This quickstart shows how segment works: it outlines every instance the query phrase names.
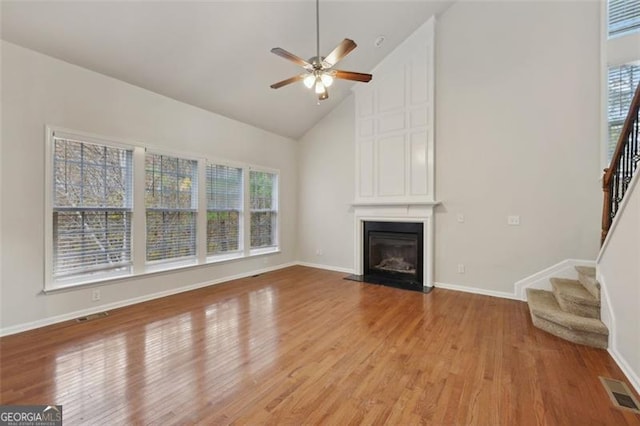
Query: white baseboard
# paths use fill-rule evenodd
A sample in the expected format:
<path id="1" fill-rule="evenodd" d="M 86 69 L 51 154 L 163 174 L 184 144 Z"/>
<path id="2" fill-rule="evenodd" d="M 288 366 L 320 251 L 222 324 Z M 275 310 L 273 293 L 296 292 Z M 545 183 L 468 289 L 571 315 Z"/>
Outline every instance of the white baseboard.
<path id="1" fill-rule="evenodd" d="M 598 270 L 596 277 L 597 280 L 600 284 L 601 312 L 601 321 L 606 325 L 609 330 L 609 336 L 608 347 L 611 348 L 616 346 L 616 319 L 611 304 L 605 278 L 601 275 Z"/>
<path id="2" fill-rule="evenodd" d="M 472 287 L 459 285 L 443 283 L 439 282 L 435 282 L 434 285 L 435 288 L 440 288 L 457 291 L 482 295 L 488 296 L 508 299 L 515 300 L 520 300 L 516 295 L 512 293 L 490 290 L 476 287 Z"/>
<path id="3" fill-rule="evenodd" d="M 297 261 L 299 262 L 295 262 L 295 264 L 302 266 L 321 269 L 326 270 L 345 273 L 349 274 L 353 274 L 355 273 L 353 269 L 333 266 L 329 265 L 318 264 L 307 262 Z"/>
<path id="4" fill-rule="evenodd" d="M 297 261 L 283 264 L 221 278 L 211 281 L 204 282 L 167 290 L 125 300 L 98 306 L 42 319 L 36 321 L 20 324 L 0 329 L 0 337 L 14 334 L 34 329 L 43 327 L 97 313 L 128 306 L 164 297 L 218 284 L 259 274 L 273 271 L 296 265 Z"/>
<path id="5" fill-rule="evenodd" d="M 554 265 L 520 280 L 514 284 L 514 293 L 519 300 L 526 301 L 526 289 L 531 288 L 536 289 L 551 290 L 551 285 L 549 279 L 553 277 L 572 279 L 577 279 L 578 274 L 574 266 L 586 266 L 595 267 L 595 261 L 572 259 L 566 259 Z"/>
<path id="6" fill-rule="evenodd" d="M 637 393 L 640 394 L 640 378 L 636 373 L 629 365 L 626 361 L 625 358 L 620 355 L 614 347 L 609 347 L 608 351 L 611 356 L 625 375 L 628 380 Z"/>
<path id="7" fill-rule="evenodd" d="M 471 287 L 444 283 L 434 282 L 434 288 L 441 288 L 451 290 L 484 295 L 515 300 L 519 300 L 515 295 L 511 293 L 489 290 L 476 287 Z M 317 264 L 308 262 L 298 261 L 297 265 L 321 269 L 351 274 L 356 274 L 353 269 L 338 267 L 329 265 Z"/>
<path id="8" fill-rule="evenodd" d="M 609 343 L 608 351 L 611 356 L 625 375 L 637 393 L 640 394 L 640 378 L 638 374 L 629 364 L 626 359 L 618 350 L 617 328 L 615 315 L 611 305 L 605 277 L 598 273 L 597 278 L 601 286 L 601 304 L 602 320 L 609 329 Z"/>

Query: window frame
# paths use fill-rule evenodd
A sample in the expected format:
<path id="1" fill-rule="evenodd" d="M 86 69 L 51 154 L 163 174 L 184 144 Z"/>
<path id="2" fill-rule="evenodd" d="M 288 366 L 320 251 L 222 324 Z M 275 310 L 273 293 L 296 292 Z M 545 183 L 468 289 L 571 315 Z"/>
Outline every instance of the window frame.
<path id="1" fill-rule="evenodd" d="M 603 176 L 602 170 L 609 167 L 609 126 L 608 113 L 609 89 L 608 84 L 609 68 L 629 64 L 640 61 L 640 52 L 636 49 L 640 42 L 640 29 L 620 34 L 609 36 L 609 0 L 600 3 L 601 20 L 600 25 L 600 82 L 601 86 L 600 95 L 600 168 L 598 171 L 598 178 L 601 180 Z"/>
<path id="2" fill-rule="evenodd" d="M 245 251 L 246 247 L 245 240 L 245 215 L 246 205 L 245 195 L 246 191 L 245 184 L 247 179 L 247 175 L 246 171 L 248 167 L 240 164 L 217 159 L 207 158 L 205 162 L 205 179 L 204 183 L 205 189 L 205 198 L 204 210 L 206 217 L 204 221 L 205 230 L 205 245 L 204 249 L 207 262 L 210 263 L 223 260 L 235 259 L 245 257 Z M 220 253 L 208 253 L 208 215 L 210 210 L 208 204 L 208 166 L 219 166 L 231 168 L 235 168 L 240 170 L 240 187 L 238 217 L 238 249 Z"/>
<path id="3" fill-rule="evenodd" d="M 263 167 L 250 166 L 246 172 L 245 197 L 247 209 L 246 228 L 246 245 L 249 255 L 257 255 L 280 252 L 280 232 L 281 226 L 280 222 L 281 218 L 280 207 L 280 170 Z M 275 179 L 272 211 L 275 211 L 276 215 L 275 225 L 276 229 L 273 237 L 275 241 L 271 246 L 251 248 L 251 229 L 250 225 L 252 209 L 251 210 L 250 189 L 250 176 L 251 172 L 256 172 L 267 173 L 275 175 Z"/>
<path id="4" fill-rule="evenodd" d="M 280 171 L 276 169 L 223 159 L 206 155 L 172 151 L 154 147 L 134 141 L 49 125 L 45 125 L 45 165 L 44 222 L 44 294 L 77 289 L 89 285 L 98 285 L 143 277 L 155 274 L 210 266 L 220 263 L 281 252 L 280 241 Z M 96 274 L 74 275 L 64 279 L 55 279 L 53 273 L 53 231 L 53 202 L 55 194 L 54 181 L 54 135 L 110 147 L 132 151 L 131 190 L 130 198 L 131 212 L 131 264 L 127 270 Z M 195 212 L 196 242 L 196 255 L 192 257 L 150 261 L 146 260 L 146 171 L 145 162 L 146 152 L 197 161 L 197 190 L 193 201 L 198 206 Z M 207 255 L 207 216 L 206 165 L 211 164 L 240 168 L 242 173 L 240 224 L 240 251 L 213 255 Z M 250 214 L 247 210 L 250 200 L 250 171 L 273 173 L 276 177 L 275 193 L 276 229 L 274 235 L 276 244 L 270 247 L 250 249 Z"/>
<path id="5" fill-rule="evenodd" d="M 630 35 L 635 33 L 640 32 L 640 12 L 638 15 L 628 14 L 632 18 L 630 19 L 634 24 L 620 25 L 620 23 L 625 21 L 617 21 L 617 26 L 616 24 L 612 30 L 611 24 L 610 5 L 613 0 L 606 0 L 606 10 L 607 18 L 606 16 L 607 35 L 608 39 L 613 39 L 617 37 L 622 37 Z M 635 5 L 636 11 L 640 11 L 640 3 Z M 624 16 L 628 16 L 625 13 Z"/>
<path id="6" fill-rule="evenodd" d="M 170 268 L 174 265 L 188 265 L 197 264 L 198 256 L 198 236 L 199 228 L 198 219 L 200 215 L 200 175 L 201 164 L 198 158 L 193 156 L 181 154 L 172 153 L 162 150 L 150 148 L 145 150 L 144 157 L 145 166 L 144 170 L 145 186 L 144 193 L 140 194 L 144 201 L 145 229 L 145 250 L 144 257 L 146 270 L 161 270 Z M 192 182 L 191 193 L 191 208 L 171 208 L 149 207 L 146 203 L 146 159 L 147 155 L 158 155 L 162 157 L 168 157 L 175 158 L 179 160 L 194 161 L 196 169 L 193 175 L 196 179 L 195 186 Z M 150 210 L 156 212 L 193 213 L 194 239 L 194 255 L 148 260 L 147 244 L 147 214 Z"/>
<path id="7" fill-rule="evenodd" d="M 45 126 L 46 133 L 45 144 L 45 210 L 44 217 L 45 243 L 44 260 L 45 272 L 44 287 L 45 291 L 71 287 L 88 282 L 105 281 L 130 276 L 133 270 L 134 259 L 133 232 L 134 198 L 135 194 L 134 171 L 134 165 L 135 147 L 123 141 L 111 138 L 107 138 L 90 133 L 51 126 Z M 56 210 L 54 205 L 55 193 L 55 138 L 74 140 L 85 143 L 132 151 L 130 192 L 131 191 L 129 203 L 130 207 L 123 209 L 104 209 L 108 210 L 125 210 L 131 212 L 130 236 L 131 240 L 130 253 L 131 260 L 129 266 L 120 270 L 103 270 L 89 271 L 84 274 L 77 274 L 56 278 L 54 272 L 55 251 L 54 246 L 54 234 L 55 230 L 53 216 Z"/>
<path id="8" fill-rule="evenodd" d="M 619 131 L 615 141 L 610 138 L 612 126 L 617 126 L 621 129 L 624 124 L 635 90 L 635 89 L 640 82 L 640 58 L 639 60 L 619 65 L 609 65 L 607 68 L 607 97 L 606 101 L 607 111 L 606 126 L 607 142 L 606 140 L 607 148 L 605 155 L 608 164 L 611 160 L 611 156 L 615 150 L 619 135 Z M 627 106 L 617 105 L 620 106 L 619 112 L 623 113 L 614 120 L 611 120 L 610 109 L 612 105 L 609 102 L 611 93 L 610 89 L 611 73 L 611 68 L 621 68 L 623 67 L 633 67 L 632 73 L 633 73 L 628 102 Z"/>

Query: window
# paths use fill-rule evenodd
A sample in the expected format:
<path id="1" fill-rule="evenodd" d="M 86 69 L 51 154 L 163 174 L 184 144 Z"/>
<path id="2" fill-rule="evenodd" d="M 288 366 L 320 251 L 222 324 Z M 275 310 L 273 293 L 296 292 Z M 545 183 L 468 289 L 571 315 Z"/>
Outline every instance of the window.
<path id="1" fill-rule="evenodd" d="M 113 147 L 75 135 L 54 132 L 52 139 L 53 166 L 52 227 L 53 246 L 52 259 L 52 273 L 54 281 L 88 275 L 118 271 L 129 271 L 131 266 L 132 170 L 132 150 Z"/>
<path id="2" fill-rule="evenodd" d="M 45 250 L 45 291 L 181 268 L 277 252 L 278 246 L 278 171 L 252 170 L 249 165 L 231 165 L 202 158 L 186 158 L 178 153 L 147 151 L 144 147 L 58 128 L 48 128 L 47 133 Z"/>
<path id="3" fill-rule="evenodd" d="M 602 134 L 602 167 L 608 167 L 615 148 L 635 90 L 640 81 L 640 51 L 638 47 L 640 43 L 640 0 L 608 0 L 607 31 L 602 34 L 603 39 L 607 37 L 605 50 L 607 71 L 607 79 L 602 82 L 609 96 L 601 98 L 607 103 L 605 109 L 607 113 L 603 120 L 607 119 L 607 126 L 602 128 L 607 130 L 607 134 Z"/>
<path id="4" fill-rule="evenodd" d="M 213 255 L 240 251 L 240 233 L 242 202 L 243 172 L 241 168 L 212 164 L 208 164 L 206 173 L 207 189 L 207 255 Z"/>
<path id="5" fill-rule="evenodd" d="M 146 239 L 146 261 L 154 261 L 174 259 L 195 256 L 196 252 L 197 175 L 197 161 L 156 154 L 147 154 L 145 158 L 145 169 Z"/>
<path id="6" fill-rule="evenodd" d="M 608 126 L 607 160 L 610 160 L 614 152 L 623 125 L 629 110 L 630 105 L 636 88 L 640 82 L 640 64 L 625 64 L 627 65 L 609 67 L 608 76 L 608 106 L 607 110 Z"/>
<path id="7" fill-rule="evenodd" d="M 252 249 L 259 248 L 273 247 L 277 245 L 277 175 L 273 173 L 252 170 L 250 173 L 250 204 L 251 208 L 250 221 L 250 245 Z"/>
<path id="8" fill-rule="evenodd" d="M 640 30 L 640 0 L 609 0 L 608 7 L 608 33 L 609 37 L 621 35 L 633 32 Z"/>

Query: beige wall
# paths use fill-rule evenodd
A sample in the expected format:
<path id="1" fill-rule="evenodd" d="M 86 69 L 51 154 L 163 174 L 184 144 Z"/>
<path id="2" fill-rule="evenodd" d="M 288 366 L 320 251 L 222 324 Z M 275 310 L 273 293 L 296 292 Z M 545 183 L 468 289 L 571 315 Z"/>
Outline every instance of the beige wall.
<path id="1" fill-rule="evenodd" d="M 630 380 L 636 390 L 640 392 L 640 332 L 637 327 L 640 322 L 640 260 L 640 184 L 640 175 L 636 173 L 623 202 L 623 207 L 619 210 L 597 263 L 598 279 L 602 286 L 603 298 L 603 320 L 610 329 L 609 349 Z"/>
<path id="2" fill-rule="evenodd" d="M 2 207 L 1 224 L 2 246 L 0 325 L 1 329 L 40 324 L 49 319 L 88 309 L 99 309 L 100 304 L 114 304 L 180 288 L 288 263 L 295 260 L 297 205 L 297 191 L 296 142 L 138 88 L 133 86 L 2 41 Z M 280 169 L 280 192 L 281 254 L 257 257 L 208 266 L 202 266 L 179 272 L 162 273 L 119 281 L 101 286 L 101 302 L 91 302 L 91 287 L 46 295 L 42 294 L 44 274 L 44 198 L 45 124 L 117 138 L 121 138 L 172 151 L 194 153 L 273 168 Z"/>
<path id="3" fill-rule="evenodd" d="M 354 109 L 355 105 L 353 96 L 349 96 L 317 125 L 303 136 L 299 142 L 299 171 L 298 198 L 299 202 L 298 217 L 298 259 L 311 264 L 340 269 L 352 270 L 354 266 L 354 228 L 352 206 L 355 183 Z"/>
<path id="4" fill-rule="evenodd" d="M 595 259 L 598 248 L 600 203 L 599 176 L 599 96 L 600 90 L 599 59 L 599 3 L 593 2 L 457 2 L 438 19 L 436 31 L 436 198 L 444 203 L 436 210 L 435 282 L 511 294 L 516 281 L 568 258 Z M 348 100 L 340 107 L 344 113 L 329 115 L 301 139 L 299 194 L 334 191 L 341 202 L 353 197 L 352 163 L 346 160 L 353 158 L 353 103 Z M 331 264 L 342 267 L 353 267 L 353 252 L 344 252 L 343 247 L 353 245 L 353 215 L 341 204 L 325 209 L 320 222 L 314 206 L 301 199 L 298 240 L 300 261 L 330 264 L 314 254 L 320 238 L 324 254 L 334 250 L 342 255 Z M 507 225 L 507 215 L 520 215 L 521 224 L 517 227 Z M 326 159 L 332 159 L 325 175 L 317 172 Z M 465 264 L 466 274 L 457 273 L 458 263 Z M 465 223 L 457 223 L 457 213 L 464 214 Z"/>
<path id="5" fill-rule="evenodd" d="M 509 292 L 516 281 L 567 258 L 594 260 L 597 255 L 601 196 L 599 186 L 599 96 L 600 90 L 599 59 L 599 4 L 595 2 L 462 2 L 453 6 L 440 19 L 436 40 L 436 137 L 437 197 L 444 202 L 436 217 L 436 281 Z M 520 215 L 519 227 L 507 225 L 507 215 Z M 457 263 L 466 264 L 466 274 L 457 274 Z M 457 212 L 466 215 L 463 225 L 456 222 Z"/>

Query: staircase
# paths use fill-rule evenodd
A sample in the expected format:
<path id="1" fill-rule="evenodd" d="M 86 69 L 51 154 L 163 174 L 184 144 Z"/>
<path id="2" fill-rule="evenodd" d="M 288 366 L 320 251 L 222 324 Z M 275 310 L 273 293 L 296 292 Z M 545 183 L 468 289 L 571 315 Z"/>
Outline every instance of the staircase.
<path id="1" fill-rule="evenodd" d="M 576 266 L 578 274 L 578 280 L 559 278 L 550 278 L 553 291 L 533 289 L 527 289 L 527 298 L 532 321 L 535 326 L 556 336 L 572 342 L 598 348 L 608 348 L 608 328 L 600 319 L 600 286 L 595 277 L 595 268 Z"/>
<path id="2" fill-rule="evenodd" d="M 527 298 L 532 321 L 535 326 L 552 334 L 575 343 L 600 348 L 607 348 L 609 331 L 605 324 L 600 319 L 600 286 L 595 277 L 595 269 L 577 266 L 578 280 L 555 278 L 550 279 L 554 291 L 527 289 Z M 624 197 L 634 176 L 640 167 L 640 83 L 635 89 L 628 113 L 620 131 L 616 147 L 613 153 L 609 167 L 604 170 L 603 183 L 604 198 L 602 220 L 601 244 L 604 244 L 617 213 L 622 205 Z"/>

